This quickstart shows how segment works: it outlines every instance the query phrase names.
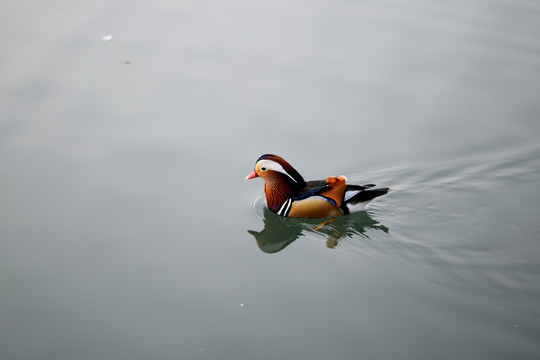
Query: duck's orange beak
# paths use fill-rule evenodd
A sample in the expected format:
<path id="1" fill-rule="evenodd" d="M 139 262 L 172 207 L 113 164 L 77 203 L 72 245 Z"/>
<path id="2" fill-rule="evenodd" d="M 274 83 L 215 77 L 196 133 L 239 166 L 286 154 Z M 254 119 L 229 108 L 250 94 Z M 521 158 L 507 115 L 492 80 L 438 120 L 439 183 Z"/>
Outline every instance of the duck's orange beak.
<path id="1" fill-rule="evenodd" d="M 259 177 L 259 175 L 255 172 L 257 171 L 253 171 L 251 174 L 246 177 L 246 181 L 247 180 L 254 178 Z"/>

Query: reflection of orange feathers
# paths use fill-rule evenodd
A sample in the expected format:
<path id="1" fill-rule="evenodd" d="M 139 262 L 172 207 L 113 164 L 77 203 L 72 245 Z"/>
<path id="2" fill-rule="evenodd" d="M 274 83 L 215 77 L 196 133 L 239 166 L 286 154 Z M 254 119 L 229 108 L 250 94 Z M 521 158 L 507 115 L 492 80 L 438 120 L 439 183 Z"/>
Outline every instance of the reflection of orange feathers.
<path id="1" fill-rule="evenodd" d="M 336 202 L 337 207 L 341 206 L 346 188 L 346 183 L 347 179 L 343 176 L 337 177 L 330 177 L 326 179 L 329 188 L 321 192 L 320 194 L 325 197 L 330 198 Z"/>

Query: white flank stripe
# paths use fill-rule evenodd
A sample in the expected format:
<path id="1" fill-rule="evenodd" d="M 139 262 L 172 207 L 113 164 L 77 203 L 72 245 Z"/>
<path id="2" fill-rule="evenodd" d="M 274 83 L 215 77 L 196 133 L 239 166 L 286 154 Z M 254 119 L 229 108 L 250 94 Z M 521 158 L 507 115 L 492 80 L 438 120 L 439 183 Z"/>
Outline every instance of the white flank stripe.
<path id="1" fill-rule="evenodd" d="M 288 205 L 286 210 L 284 216 L 288 216 L 289 213 L 292 206 L 292 199 L 289 199 L 288 201 Z"/>
<path id="2" fill-rule="evenodd" d="M 287 216 L 291 206 L 292 202 L 292 200 L 291 199 L 287 199 L 286 201 L 279 210 L 278 213 L 278 215 L 286 217 Z"/>
<path id="3" fill-rule="evenodd" d="M 282 216 L 286 216 L 289 210 L 290 206 L 292 202 L 292 200 L 291 199 L 287 199 L 284 203 L 280 208 L 277 213 L 278 215 Z"/>

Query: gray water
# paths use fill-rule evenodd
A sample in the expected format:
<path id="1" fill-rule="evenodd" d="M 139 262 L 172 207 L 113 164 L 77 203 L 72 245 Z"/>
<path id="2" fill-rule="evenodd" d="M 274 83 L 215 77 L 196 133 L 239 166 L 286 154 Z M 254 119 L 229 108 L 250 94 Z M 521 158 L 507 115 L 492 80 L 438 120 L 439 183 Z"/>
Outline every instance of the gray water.
<path id="1" fill-rule="evenodd" d="M 0 353 L 2 359 L 488 359 L 539 359 L 540 353 L 540 2 L 526 0 L 396 1 L 120 1 L 51 1 L 21 0 L 0 4 Z M 343 174 L 353 183 L 376 183 L 393 189 L 366 210 L 324 225 L 314 220 L 281 219 L 265 210 L 262 180 L 243 181 L 260 155 L 269 152 L 284 156 L 308 180 Z"/>

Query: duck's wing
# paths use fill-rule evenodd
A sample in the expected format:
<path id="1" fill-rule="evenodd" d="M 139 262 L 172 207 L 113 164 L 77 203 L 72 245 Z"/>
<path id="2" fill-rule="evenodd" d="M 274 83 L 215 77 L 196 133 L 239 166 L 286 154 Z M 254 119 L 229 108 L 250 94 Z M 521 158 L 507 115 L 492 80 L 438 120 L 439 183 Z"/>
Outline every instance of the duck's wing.
<path id="1" fill-rule="evenodd" d="M 306 182 L 306 185 L 298 191 L 298 193 L 294 195 L 293 200 L 301 200 L 318 194 L 322 191 L 328 188 L 328 184 L 327 184 L 326 180 L 316 180 L 314 181 L 310 181 Z"/>
<path id="2" fill-rule="evenodd" d="M 306 199 L 312 196 L 319 195 L 325 198 L 335 206 L 340 207 L 343 201 L 346 189 L 346 178 L 342 176 L 338 177 L 330 177 L 325 180 L 308 181 L 305 187 L 301 189 L 293 199 L 294 201 Z"/>

